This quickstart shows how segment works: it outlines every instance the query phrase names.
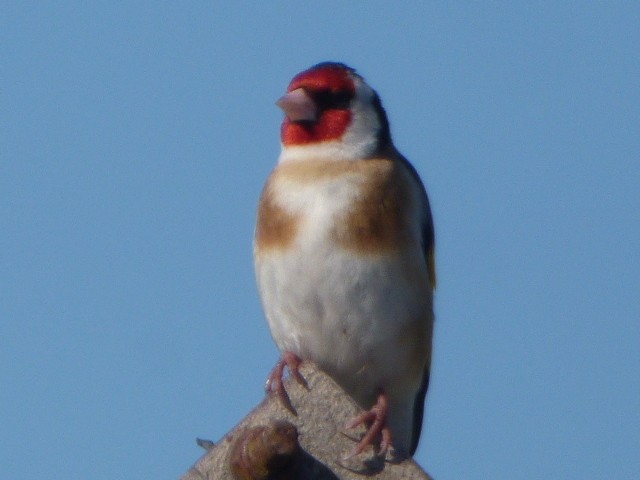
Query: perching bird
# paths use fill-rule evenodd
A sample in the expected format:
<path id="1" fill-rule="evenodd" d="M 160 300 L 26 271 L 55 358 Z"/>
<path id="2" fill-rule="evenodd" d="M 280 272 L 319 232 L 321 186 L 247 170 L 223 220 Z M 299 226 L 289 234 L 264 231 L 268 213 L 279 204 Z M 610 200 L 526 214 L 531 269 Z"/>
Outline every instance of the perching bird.
<path id="1" fill-rule="evenodd" d="M 353 452 L 358 453 L 379 440 L 382 453 L 392 445 L 398 455 L 414 454 L 422 427 L 425 396 L 429 381 L 433 324 L 433 292 L 435 282 L 433 222 L 426 191 L 414 168 L 393 146 L 387 117 L 377 93 L 351 68 L 341 63 L 325 62 L 299 73 L 292 79 L 285 95 L 276 102 L 286 115 L 281 128 L 282 149 L 277 165 L 266 182 L 259 204 L 254 247 L 254 258 L 258 286 L 271 333 L 283 356 L 270 376 L 269 389 L 283 393 L 282 377 L 285 366 L 297 377 L 297 363 L 308 359 L 321 367 L 366 411 L 349 425 L 365 424 L 368 430 Z"/>

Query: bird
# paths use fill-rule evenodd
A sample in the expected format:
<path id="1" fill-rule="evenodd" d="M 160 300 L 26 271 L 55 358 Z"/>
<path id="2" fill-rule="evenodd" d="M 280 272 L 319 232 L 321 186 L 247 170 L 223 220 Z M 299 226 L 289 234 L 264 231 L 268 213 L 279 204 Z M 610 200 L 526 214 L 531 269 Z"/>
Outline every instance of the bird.
<path id="1" fill-rule="evenodd" d="M 292 77 L 285 94 L 275 103 L 285 112 L 280 132 L 281 153 L 260 194 L 254 238 L 254 262 L 257 284 L 265 317 L 281 357 L 267 380 L 267 390 L 288 400 L 282 381 L 286 368 L 298 381 L 305 382 L 297 368 L 303 360 L 315 363 L 352 397 L 363 410 L 347 427 L 365 426 L 366 431 L 351 454 L 358 455 L 370 446 L 383 455 L 391 448 L 396 455 L 412 456 L 416 450 L 422 427 L 425 400 L 430 374 L 434 317 L 433 294 L 436 286 L 434 224 L 427 192 L 415 168 L 393 145 L 388 118 L 379 96 L 356 70 L 340 62 L 322 62 Z"/>

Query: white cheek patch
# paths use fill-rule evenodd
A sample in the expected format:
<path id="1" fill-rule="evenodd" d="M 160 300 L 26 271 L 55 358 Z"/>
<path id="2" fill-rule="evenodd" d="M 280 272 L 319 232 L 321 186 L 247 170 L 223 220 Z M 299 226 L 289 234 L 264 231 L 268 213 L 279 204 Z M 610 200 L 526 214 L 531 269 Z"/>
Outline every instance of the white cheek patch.
<path id="1" fill-rule="evenodd" d="M 373 106 L 374 92 L 368 86 L 358 79 L 356 79 L 356 97 L 352 106 L 352 122 L 343 136 L 342 142 L 346 144 L 351 145 L 361 153 L 359 158 L 369 156 L 374 153 L 377 147 L 378 135 L 381 125 L 378 115 Z"/>

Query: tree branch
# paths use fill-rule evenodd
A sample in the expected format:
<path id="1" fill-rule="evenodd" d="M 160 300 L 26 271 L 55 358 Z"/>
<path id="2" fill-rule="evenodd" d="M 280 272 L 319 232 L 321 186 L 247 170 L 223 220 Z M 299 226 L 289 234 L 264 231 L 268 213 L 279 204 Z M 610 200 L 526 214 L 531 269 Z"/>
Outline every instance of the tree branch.
<path id="1" fill-rule="evenodd" d="M 357 439 L 365 430 L 345 431 L 345 425 L 361 411 L 349 396 L 337 386 L 333 380 L 313 365 L 306 363 L 299 368 L 308 384 L 308 389 L 288 377 L 284 384 L 298 415 L 294 415 L 274 396 L 268 396 L 231 431 L 215 444 L 205 441 L 198 442 L 209 450 L 180 480 L 298 480 L 362 480 L 363 476 L 377 480 L 432 480 L 412 459 L 400 461 L 379 458 L 374 452 L 367 452 L 352 458 L 346 458 L 348 453 L 353 450 Z"/>

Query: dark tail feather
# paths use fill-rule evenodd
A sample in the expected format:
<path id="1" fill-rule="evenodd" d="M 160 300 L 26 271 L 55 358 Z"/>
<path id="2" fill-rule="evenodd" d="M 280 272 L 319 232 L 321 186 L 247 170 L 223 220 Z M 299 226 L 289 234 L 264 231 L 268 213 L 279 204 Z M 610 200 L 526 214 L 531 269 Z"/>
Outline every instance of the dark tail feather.
<path id="1" fill-rule="evenodd" d="M 425 399 L 429 384 L 429 371 L 427 371 L 424 377 L 420 388 L 417 393 L 414 404 L 414 413 L 412 437 L 411 441 L 410 454 L 413 455 L 417 448 L 421 432 L 424 413 Z"/>

